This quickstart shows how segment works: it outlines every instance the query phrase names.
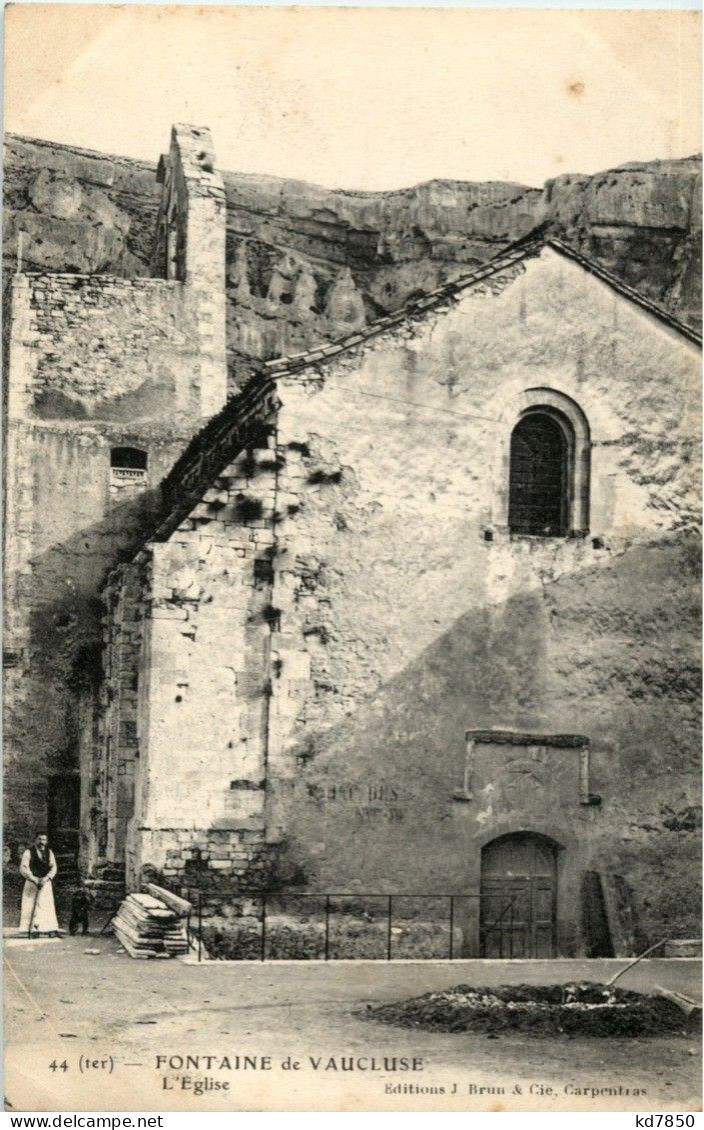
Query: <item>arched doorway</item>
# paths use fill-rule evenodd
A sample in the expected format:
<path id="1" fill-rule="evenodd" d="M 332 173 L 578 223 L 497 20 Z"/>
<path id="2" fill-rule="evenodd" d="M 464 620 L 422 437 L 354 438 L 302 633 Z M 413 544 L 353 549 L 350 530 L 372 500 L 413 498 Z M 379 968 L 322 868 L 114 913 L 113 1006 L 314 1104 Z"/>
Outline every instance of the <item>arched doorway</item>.
<path id="1" fill-rule="evenodd" d="M 557 844 L 546 837 L 528 831 L 499 837 L 483 847 L 481 861 L 480 941 L 480 956 L 491 958 L 542 958 L 556 956 L 557 886 Z"/>

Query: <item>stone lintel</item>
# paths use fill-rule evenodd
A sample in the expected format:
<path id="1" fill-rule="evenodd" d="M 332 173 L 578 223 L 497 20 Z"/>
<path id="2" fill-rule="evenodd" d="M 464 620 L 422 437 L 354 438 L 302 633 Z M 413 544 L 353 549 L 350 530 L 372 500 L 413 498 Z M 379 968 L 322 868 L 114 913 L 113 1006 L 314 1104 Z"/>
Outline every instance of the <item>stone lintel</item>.
<path id="1" fill-rule="evenodd" d="M 468 742 L 492 744 L 501 744 L 547 746 L 562 748 L 578 748 L 587 747 L 591 744 L 589 738 L 583 735 L 575 734 L 547 734 L 493 729 L 487 730 L 467 730 L 465 736 Z"/>

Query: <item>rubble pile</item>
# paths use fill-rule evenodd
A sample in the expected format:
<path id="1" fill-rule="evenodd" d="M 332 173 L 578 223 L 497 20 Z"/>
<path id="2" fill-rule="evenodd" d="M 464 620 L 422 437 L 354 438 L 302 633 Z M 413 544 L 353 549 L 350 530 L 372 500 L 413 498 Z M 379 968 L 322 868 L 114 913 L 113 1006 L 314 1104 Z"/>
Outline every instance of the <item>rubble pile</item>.
<path id="1" fill-rule="evenodd" d="M 653 1036 L 668 1032 L 685 1034 L 686 1020 L 681 1010 L 670 1000 L 594 983 L 583 983 L 579 985 L 532 986 L 524 985 L 481 988 L 464 985 L 377 1007 L 368 1007 L 364 1014 L 367 1018 L 401 1026 L 448 1032 L 478 1032 L 494 1034 L 510 1030 L 519 1030 L 529 1035 L 577 1035 L 601 1037 Z"/>
<path id="2" fill-rule="evenodd" d="M 114 933 L 127 952 L 134 958 L 174 957 L 188 952 L 187 919 L 189 904 L 171 895 L 168 901 L 151 893 L 131 893 L 122 903 L 112 923 Z M 168 897 L 170 892 L 161 892 L 161 888 L 153 888 Z M 183 903 L 182 907 L 174 904 Z"/>

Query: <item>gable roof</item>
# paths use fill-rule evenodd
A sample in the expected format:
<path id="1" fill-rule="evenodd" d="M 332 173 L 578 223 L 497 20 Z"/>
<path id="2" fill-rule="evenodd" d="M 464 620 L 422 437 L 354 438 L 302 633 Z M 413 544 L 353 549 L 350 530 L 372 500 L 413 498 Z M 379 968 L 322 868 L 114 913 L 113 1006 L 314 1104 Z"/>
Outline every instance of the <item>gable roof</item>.
<path id="1" fill-rule="evenodd" d="M 557 238 L 552 237 L 546 240 L 546 244 L 563 256 L 579 264 L 584 270 L 598 278 L 618 294 L 647 312 L 663 323 L 674 329 L 686 338 L 701 347 L 702 343 L 702 334 L 647 298 L 604 268 L 567 245 Z"/>
<path id="2" fill-rule="evenodd" d="M 261 436 L 277 408 L 276 379 L 324 364 L 381 335 L 391 328 L 420 319 L 428 313 L 446 310 L 474 286 L 538 255 L 547 247 L 577 264 L 609 286 L 615 292 L 701 347 L 701 335 L 604 269 L 557 239 L 546 236 L 546 226 L 542 225 L 486 263 L 459 278 L 415 299 L 393 314 L 378 319 L 362 329 L 319 348 L 264 363 L 240 392 L 196 434 L 161 484 L 162 506 L 156 526 L 147 540 L 166 540 L 238 451 Z"/>
<path id="3" fill-rule="evenodd" d="M 598 278 L 621 296 L 675 330 L 694 343 L 701 346 L 702 335 L 657 304 L 648 299 L 605 269 L 559 240 L 546 234 L 546 225 L 541 225 L 526 236 L 470 272 L 408 303 L 398 311 L 373 321 L 363 329 L 352 333 L 324 346 L 264 363 L 262 370 L 272 377 L 292 374 L 311 365 L 320 364 L 378 336 L 392 328 L 458 301 L 462 294 L 476 285 L 509 269 L 513 266 L 538 255 L 546 246 L 581 266 L 584 270 Z"/>

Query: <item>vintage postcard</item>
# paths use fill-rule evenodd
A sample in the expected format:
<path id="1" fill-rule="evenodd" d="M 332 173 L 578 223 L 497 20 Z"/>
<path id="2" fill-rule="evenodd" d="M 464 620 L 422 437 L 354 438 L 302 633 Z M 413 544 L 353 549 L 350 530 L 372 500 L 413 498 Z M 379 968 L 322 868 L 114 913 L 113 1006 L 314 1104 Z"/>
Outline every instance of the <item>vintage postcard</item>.
<path id="1" fill-rule="evenodd" d="M 623 11 L 44 5 L 10 5 L 5 15 L 4 309 L 4 710 L 5 1094 L 10 1111 L 677 1111 L 687 1127 L 700 1107 L 700 448 L 701 284 L 700 17 L 695 11 Z"/>

